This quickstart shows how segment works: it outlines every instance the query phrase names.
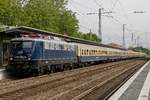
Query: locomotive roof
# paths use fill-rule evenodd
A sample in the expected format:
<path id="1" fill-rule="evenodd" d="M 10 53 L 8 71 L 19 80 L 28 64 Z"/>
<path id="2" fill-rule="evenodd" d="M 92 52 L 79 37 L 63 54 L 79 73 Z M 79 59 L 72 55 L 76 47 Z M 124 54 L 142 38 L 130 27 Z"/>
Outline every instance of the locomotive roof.
<path id="1" fill-rule="evenodd" d="M 36 41 L 49 42 L 57 43 L 64 44 L 68 44 L 66 41 L 58 40 L 60 41 L 56 40 L 51 40 L 39 38 L 34 38 L 24 37 L 22 38 L 14 38 L 10 41 Z M 71 45 L 76 45 L 73 43 L 69 43 L 70 46 Z"/>

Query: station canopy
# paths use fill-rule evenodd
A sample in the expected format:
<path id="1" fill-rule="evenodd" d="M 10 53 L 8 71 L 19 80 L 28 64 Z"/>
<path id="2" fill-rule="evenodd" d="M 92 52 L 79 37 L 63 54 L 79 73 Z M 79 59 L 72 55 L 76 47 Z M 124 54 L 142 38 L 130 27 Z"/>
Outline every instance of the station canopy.
<path id="1" fill-rule="evenodd" d="M 50 32 L 34 28 L 23 26 L 19 26 L 21 27 L 13 27 L 0 32 L 0 35 L 4 34 L 7 35 L 14 35 L 14 36 L 16 35 L 29 34 L 33 36 L 38 34 L 39 35 L 44 35 L 58 37 L 65 40 L 65 41 L 70 42 L 80 43 L 93 45 L 98 46 L 113 48 L 118 49 L 125 50 L 127 49 L 122 48 L 118 48 L 111 46 L 106 45 L 91 41 L 81 39 L 73 37 L 67 36 L 68 35 L 63 35 L 58 33 Z"/>

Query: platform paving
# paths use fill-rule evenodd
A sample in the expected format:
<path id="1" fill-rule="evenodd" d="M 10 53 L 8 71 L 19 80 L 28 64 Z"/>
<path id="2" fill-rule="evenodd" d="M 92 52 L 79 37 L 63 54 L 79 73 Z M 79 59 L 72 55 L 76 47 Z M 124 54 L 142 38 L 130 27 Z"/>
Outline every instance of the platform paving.
<path id="1" fill-rule="evenodd" d="M 149 61 L 139 70 L 138 71 L 138 72 L 133 75 L 127 82 L 112 95 L 108 100 L 150 100 L 150 61 Z"/>

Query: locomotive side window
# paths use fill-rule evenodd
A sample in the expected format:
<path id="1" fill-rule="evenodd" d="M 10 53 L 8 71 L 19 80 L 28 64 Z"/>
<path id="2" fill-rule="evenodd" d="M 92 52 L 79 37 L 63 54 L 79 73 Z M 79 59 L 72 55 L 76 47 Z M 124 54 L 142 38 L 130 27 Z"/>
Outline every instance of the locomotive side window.
<path id="1" fill-rule="evenodd" d="M 48 43 L 49 47 L 50 50 L 51 48 L 51 43 Z"/>
<path id="2" fill-rule="evenodd" d="M 68 51 L 68 47 L 65 43 L 64 48 L 64 50 Z"/>
<path id="3" fill-rule="evenodd" d="M 64 50 L 64 45 L 60 44 L 60 46 L 59 44 L 60 50 Z"/>
<path id="4" fill-rule="evenodd" d="M 72 45 L 68 46 L 70 47 L 70 51 L 73 51 L 73 46 Z"/>
<path id="5" fill-rule="evenodd" d="M 49 49 L 49 43 L 47 42 L 45 42 L 44 47 L 45 49 Z"/>
<path id="6" fill-rule="evenodd" d="M 75 46 L 73 44 L 71 47 L 71 51 L 74 51 L 75 50 Z"/>
<path id="7" fill-rule="evenodd" d="M 54 44 L 55 46 L 55 50 L 59 50 L 59 45 L 58 44 Z"/>
<path id="8" fill-rule="evenodd" d="M 54 43 L 51 43 L 51 50 L 54 50 Z"/>

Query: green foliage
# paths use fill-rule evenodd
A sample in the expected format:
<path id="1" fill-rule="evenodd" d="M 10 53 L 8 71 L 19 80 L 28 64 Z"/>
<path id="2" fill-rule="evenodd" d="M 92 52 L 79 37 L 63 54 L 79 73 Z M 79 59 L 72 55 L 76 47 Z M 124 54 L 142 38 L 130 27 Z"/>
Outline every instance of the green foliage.
<path id="1" fill-rule="evenodd" d="M 58 31 L 64 34 L 66 34 L 70 36 L 74 35 L 73 34 L 73 33 L 77 33 L 79 28 L 78 24 L 78 20 L 76 18 L 75 14 L 71 11 L 65 11 L 65 13 L 64 11 L 62 15 L 60 15 L 61 17 L 59 23 L 60 21 L 59 28 L 60 30 Z"/>
<path id="2" fill-rule="evenodd" d="M 17 0 L 0 0 L 0 24 L 12 26 L 13 25 L 18 25 L 16 24 L 20 21 L 18 20 L 17 19 L 17 18 L 20 14 L 21 10 L 21 6 L 17 4 Z"/>
<path id="3" fill-rule="evenodd" d="M 98 36 L 94 33 L 87 33 L 85 34 L 81 32 L 79 32 L 74 34 L 71 36 L 75 37 L 87 40 L 94 41 L 100 43 L 101 41 L 100 37 L 99 39 Z"/>
<path id="4" fill-rule="evenodd" d="M 88 33 L 89 34 L 82 34 L 79 30 L 78 20 L 76 18 L 75 13 L 74 13 L 70 10 L 69 10 L 65 7 L 67 3 L 67 0 L 0 0 L 0 23 L 1 25 L 16 26 L 26 26 L 35 28 L 59 33 L 63 34 L 80 38 L 88 40 L 96 41 L 100 41 L 96 35 Z M 22 1 L 27 1 L 24 3 L 22 3 Z"/>
<path id="5" fill-rule="evenodd" d="M 150 50 L 146 48 L 140 47 L 134 47 L 136 48 L 131 47 L 128 49 L 138 52 L 142 52 L 147 54 L 150 55 Z"/>
<path id="6" fill-rule="evenodd" d="M 88 34 L 84 34 L 83 36 L 85 40 L 89 40 L 97 42 L 100 42 L 102 40 L 98 38 L 96 34 L 86 33 Z"/>

